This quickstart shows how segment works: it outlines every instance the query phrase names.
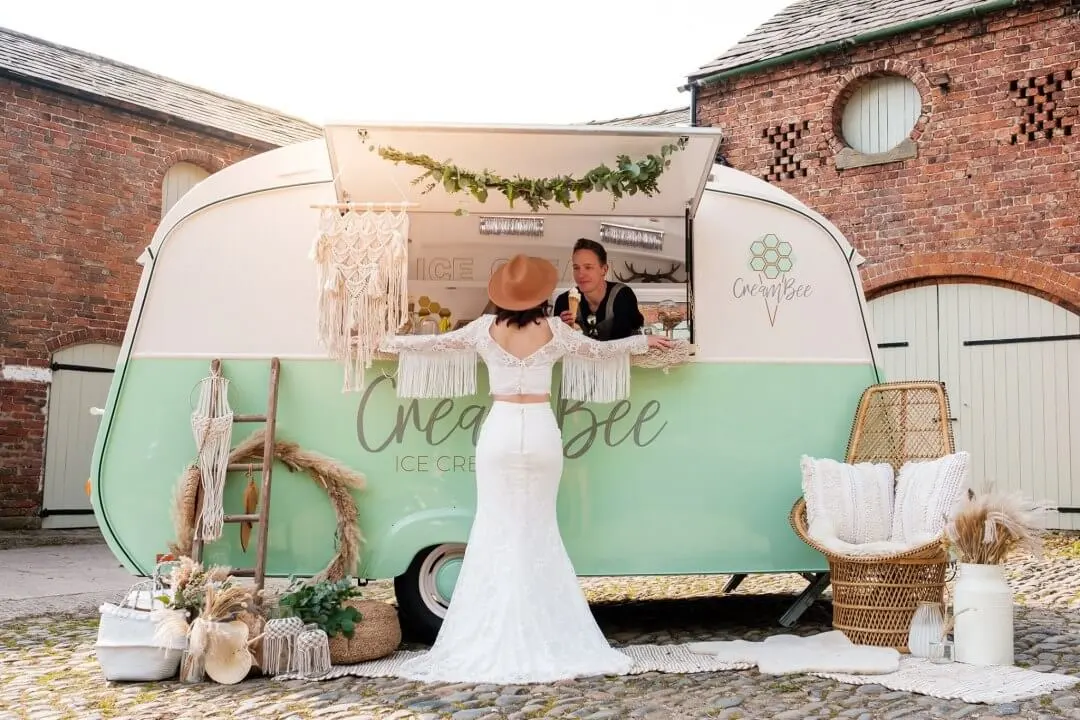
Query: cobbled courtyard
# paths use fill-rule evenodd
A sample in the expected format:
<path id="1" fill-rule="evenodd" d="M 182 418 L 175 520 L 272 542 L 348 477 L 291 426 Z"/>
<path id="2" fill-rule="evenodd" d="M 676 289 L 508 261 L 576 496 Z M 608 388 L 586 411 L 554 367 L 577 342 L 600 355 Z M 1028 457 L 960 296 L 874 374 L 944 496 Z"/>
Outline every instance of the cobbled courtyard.
<path id="1" fill-rule="evenodd" d="M 876 685 L 854 686 L 807 676 L 764 676 L 753 670 L 681 675 L 653 673 L 619 678 L 599 678 L 536 686 L 429 686 L 402 680 L 352 678 L 316 683 L 254 679 L 235 686 L 176 683 L 121 684 L 104 682 L 94 654 L 97 614 L 21 618 L 0 624 L 0 718 L 49 720 L 233 718 L 479 720 L 542 718 L 642 718 L 646 720 L 693 718 L 840 718 L 896 720 L 900 718 L 1080 718 L 1080 690 L 1061 691 L 1028 702 L 994 706 L 974 705 L 888 690 Z M 805 583 L 798 577 L 764 576 L 749 578 L 729 597 L 722 594 L 727 577 L 670 577 L 586 579 L 582 581 L 599 622 L 614 644 L 687 642 L 695 640 L 758 639 L 785 631 L 776 621 Z M 1042 671 L 1080 673 L 1080 543 L 1076 534 L 1054 534 L 1048 540 L 1048 556 L 1040 563 L 1021 558 L 1008 564 L 1009 577 L 1016 594 L 1016 664 Z M 793 631 L 804 635 L 829 629 L 828 597 L 810 609 Z M 393 599 L 391 583 L 367 585 L 367 598 Z"/>

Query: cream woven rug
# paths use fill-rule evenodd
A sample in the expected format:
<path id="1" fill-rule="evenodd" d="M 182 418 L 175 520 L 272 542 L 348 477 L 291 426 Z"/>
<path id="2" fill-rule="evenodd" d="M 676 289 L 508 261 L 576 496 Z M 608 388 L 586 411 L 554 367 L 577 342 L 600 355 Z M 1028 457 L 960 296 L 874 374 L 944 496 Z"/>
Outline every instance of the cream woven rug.
<path id="1" fill-rule="evenodd" d="M 665 645 L 633 645 L 616 648 L 635 660 L 627 674 L 636 675 L 651 672 L 680 674 L 747 670 L 754 668 L 767 675 L 807 674 L 855 685 L 876 684 L 892 690 L 916 693 L 943 699 L 955 699 L 974 704 L 996 704 L 1022 701 L 1076 685 L 1080 678 L 1067 675 L 1037 672 L 1017 667 L 978 667 L 958 663 L 934 664 L 924 659 L 901 655 L 893 649 L 854 646 L 839 632 L 831 631 L 812 636 L 778 635 L 759 643 L 738 640 Z M 401 662 L 423 651 L 399 651 L 382 659 L 353 665 L 333 666 L 326 675 L 305 678 L 295 674 L 277 675 L 276 680 L 330 680 L 348 676 L 365 677 L 394 677 Z"/>

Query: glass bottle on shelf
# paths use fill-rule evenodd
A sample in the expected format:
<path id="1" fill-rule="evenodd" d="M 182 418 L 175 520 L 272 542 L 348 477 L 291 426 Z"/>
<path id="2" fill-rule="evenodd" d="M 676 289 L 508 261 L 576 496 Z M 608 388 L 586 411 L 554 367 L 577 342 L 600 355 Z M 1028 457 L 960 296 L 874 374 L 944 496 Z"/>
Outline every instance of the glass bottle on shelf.
<path id="1" fill-rule="evenodd" d="M 417 334 L 425 335 L 434 334 L 439 334 L 439 323 L 437 317 L 432 315 L 428 309 L 422 308 L 419 312 L 419 320 Z"/>

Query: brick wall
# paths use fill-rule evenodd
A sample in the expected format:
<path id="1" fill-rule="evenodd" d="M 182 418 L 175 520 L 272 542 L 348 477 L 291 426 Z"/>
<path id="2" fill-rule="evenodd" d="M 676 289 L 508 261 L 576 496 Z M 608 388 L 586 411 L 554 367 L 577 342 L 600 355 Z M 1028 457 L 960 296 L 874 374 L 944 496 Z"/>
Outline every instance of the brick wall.
<path id="1" fill-rule="evenodd" d="M 733 167 L 766 179 L 778 150 L 768 129 L 794 135 L 792 147 L 781 148 L 797 162 L 794 178 L 767 178 L 832 220 L 867 259 L 862 276 L 869 296 L 929 278 L 962 278 L 1013 284 L 1080 312 L 1080 41 L 1080 14 L 1075 2 L 1044 2 L 854 47 L 848 53 L 787 65 L 698 91 L 698 124 L 720 126 L 725 130 L 724 155 Z M 837 170 L 836 155 L 845 146 L 839 132 L 842 101 L 866 73 L 899 73 L 913 80 L 923 99 L 923 114 L 911 136 L 917 146 L 918 157 L 893 163 Z M 1044 101 L 1047 74 L 1054 74 L 1053 97 L 1038 110 L 1052 111 L 1055 137 L 1013 140 L 1024 110 L 1018 105 L 1031 77 Z"/>
<path id="2" fill-rule="evenodd" d="M 27 367 L 47 367 L 55 350 L 90 340 L 120 344 L 142 268 L 134 262 L 151 238 L 161 215 L 161 186 L 166 170 L 183 159 L 212 172 L 268 147 L 229 142 L 0 77 L 0 278 L 0 366 L 7 368 L 0 380 L 0 527 L 34 525 L 41 502 L 48 383 L 34 380 Z"/>

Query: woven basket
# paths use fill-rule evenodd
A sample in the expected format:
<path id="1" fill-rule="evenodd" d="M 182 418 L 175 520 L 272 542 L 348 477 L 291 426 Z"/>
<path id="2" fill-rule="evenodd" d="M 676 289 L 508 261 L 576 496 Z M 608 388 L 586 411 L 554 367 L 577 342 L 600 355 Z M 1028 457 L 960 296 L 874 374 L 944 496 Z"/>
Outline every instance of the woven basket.
<path id="1" fill-rule="evenodd" d="M 333 665 L 349 665 L 382 658 L 394 652 L 400 644 L 402 636 L 396 608 L 388 603 L 372 600 L 353 599 L 342 604 L 354 608 L 362 615 L 351 638 L 338 634 L 329 639 L 330 658 Z"/>
<path id="2" fill-rule="evenodd" d="M 805 500 L 800 498 L 789 513 L 789 522 L 801 540 L 825 556 L 830 570 L 833 600 L 833 627 L 841 631 L 855 644 L 894 648 L 905 653 L 910 625 L 919 601 L 944 603 L 947 557 L 938 540 L 893 555 L 879 556 L 841 556 L 821 546 L 809 537 Z M 906 462 L 940 458 L 955 451 L 945 384 L 934 381 L 879 384 L 869 387 L 861 397 L 849 442 L 846 462 L 852 464 L 863 462 L 890 463 L 897 472 Z"/>

